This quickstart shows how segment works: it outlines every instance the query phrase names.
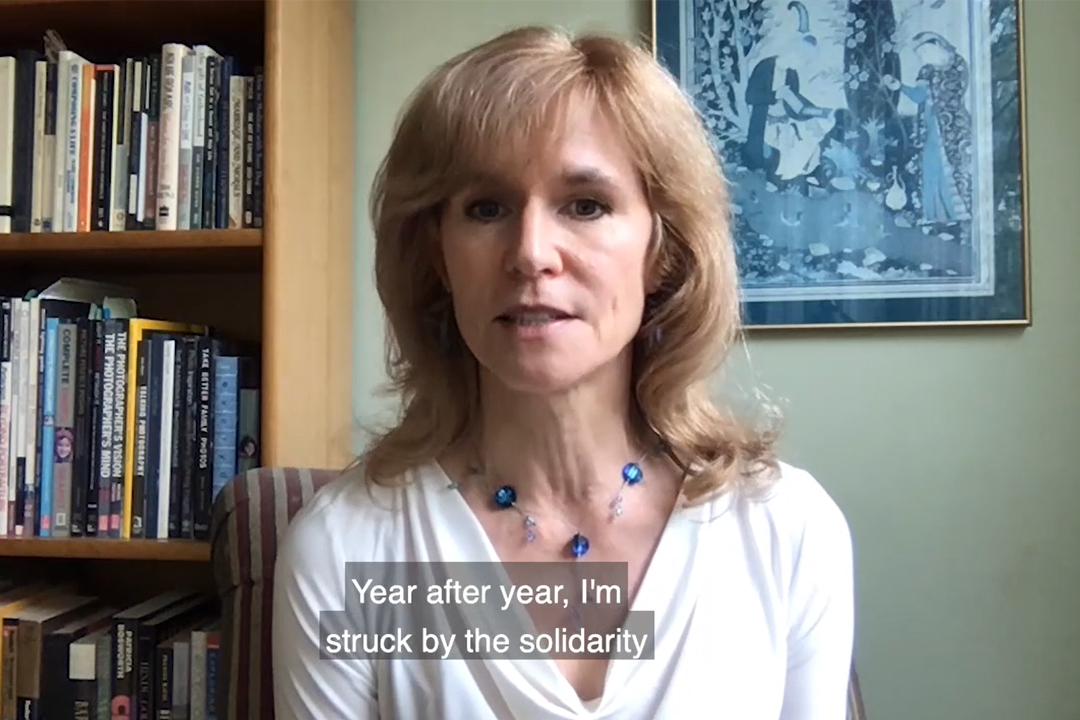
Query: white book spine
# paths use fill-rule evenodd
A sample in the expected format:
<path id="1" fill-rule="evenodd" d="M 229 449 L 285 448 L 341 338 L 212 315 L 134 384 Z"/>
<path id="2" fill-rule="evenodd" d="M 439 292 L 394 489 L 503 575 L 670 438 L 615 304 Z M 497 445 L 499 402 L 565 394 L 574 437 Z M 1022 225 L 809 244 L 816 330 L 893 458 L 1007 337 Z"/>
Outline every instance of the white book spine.
<path id="1" fill-rule="evenodd" d="M 11 415 L 12 385 L 12 361 L 0 361 L 0 536 L 6 536 L 8 528 L 9 473 L 11 450 Z"/>
<path id="2" fill-rule="evenodd" d="M 177 229 L 188 230 L 191 226 L 191 196 L 193 167 L 192 162 L 194 98 L 194 71 L 196 59 L 194 54 L 189 53 L 183 58 L 181 74 L 180 107 L 179 172 L 179 181 L 177 199 Z"/>
<path id="3" fill-rule="evenodd" d="M 63 91 L 67 97 L 66 116 L 66 132 L 63 143 L 64 171 L 63 198 L 63 232 L 76 232 L 78 228 L 80 156 L 81 146 L 81 114 L 83 85 L 82 78 L 82 68 L 86 61 L 76 57 L 72 61 L 69 71 L 67 85 L 57 91 Z"/>
<path id="4" fill-rule="evenodd" d="M 158 164 L 156 198 L 156 228 L 160 230 L 176 230 L 180 156 L 181 77 L 183 59 L 190 51 L 187 47 L 176 43 L 168 43 L 163 46 L 160 85 L 161 90 L 158 138 Z"/>
<path id="5" fill-rule="evenodd" d="M 11 341 L 10 345 L 11 371 L 10 375 L 11 397 L 9 412 L 9 442 L 7 488 L 7 503 L 9 507 L 9 525 L 13 525 L 11 514 L 17 494 L 18 460 L 23 456 L 25 425 L 25 412 L 22 399 L 25 394 L 25 353 L 23 346 L 28 319 L 27 304 L 22 300 L 16 298 L 11 301 Z"/>
<path id="6" fill-rule="evenodd" d="M 32 162 L 31 215 L 31 233 L 43 232 L 45 174 L 47 170 L 45 163 L 45 150 L 44 146 L 46 111 L 47 77 L 48 63 L 44 60 L 35 62 L 34 85 L 33 157 Z"/>
<path id="7" fill-rule="evenodd" d="M 7 208 L 0 211 L 0 233 L 11 233 L 11 207 L 13 200 L 14 164 L 14 121 L 15 99 L 15 75 L 16 61 L 14 57 L 0 57 L 0 207 Z"/>
<path id="8" fill-rule="evenodd" d="M 60 51 L 57 66 L 56 113 L 55 119 L 56 129 L 54 140 L 53 179 L 52 199 L 53 205 L 53 232 L 64 232 L 64 201 L 65 173 L 67 153 L 70 99 L 68 90 L 74 57 L 74 53 L 67 51 Z"/>
<path id="9" fill-rule="evenodd" d="M 228 180 L 228 228 L 243 228 L 243 213 L 244 147 L 245 121 L 244 106 L 246 90 L 244 77 L 235 75 L 229 78 L 229 157 Z"/>
<path id="10" fill-rule="evenodd" d="M 41 329 L 40 316 L 40 299 L 32 298 L 29 303 L 28 312 L 28 321 L 29 329 L 25 339 L 27 378 L 26 391 L 25 432 L 25 475 L 28 491 L 36 476 L 37 466 L 36 446 L 38 429 L 37 416 L 39 405 L 38 401 L 39 375 L 39 333 Z M 29 528 L 24 524 L 22 528 L 22 535 L 33 535 L 33 515 L 24 516 L 24 523 L 29 523 Z M 36 496 L 39 491 L 39 487 L 34 484 L 33 491 Z"/>
<path id="11" fill-rule="evenodd" d="M 150 537 L 166 540 L 169 536 L 169 511 L 171 500 L 170 494 L 172 470 L 172 452 L 174 389 L 175 367 L 174 363 L 176 341 L 170 339 L 163 342 L 161 379 L 162 385 L 160 412 L 160 433 L 158 483 L 158 500 L 156 534 Z"/>

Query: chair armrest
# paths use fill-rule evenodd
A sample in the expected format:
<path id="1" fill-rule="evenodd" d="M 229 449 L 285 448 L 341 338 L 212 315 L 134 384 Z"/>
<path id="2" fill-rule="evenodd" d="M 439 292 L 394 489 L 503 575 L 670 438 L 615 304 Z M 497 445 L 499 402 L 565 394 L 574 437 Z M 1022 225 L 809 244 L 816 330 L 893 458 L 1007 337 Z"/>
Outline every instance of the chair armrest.
<path id="1" fill-rule="evenodd" d="M 273 720 L 272 668 L 270 658 L 274 566 L 279 539 L 297 512 L 326 484 L 340 475 L 340 471 L 277 467 L 254 469 L 236 476 L 219 492 L 214 502 L 210 529 L 211 561 L 222 612 L 220 630 L 221 652 L 216 691 L 219 720 Z"/>

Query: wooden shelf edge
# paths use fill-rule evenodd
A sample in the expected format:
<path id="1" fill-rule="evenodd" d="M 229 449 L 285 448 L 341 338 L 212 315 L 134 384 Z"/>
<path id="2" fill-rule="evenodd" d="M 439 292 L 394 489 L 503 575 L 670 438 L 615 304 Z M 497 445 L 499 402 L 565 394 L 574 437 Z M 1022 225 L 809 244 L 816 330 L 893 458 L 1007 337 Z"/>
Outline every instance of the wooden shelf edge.
<path id="1" fill-rule="evenodd" d="M 206 562 L 210 560 L 210 544 L 204 541 L 180 540 L 133 539 L 129 540 L 106 538 L 22 538 L 0 537 L 0 557 L 28 557 L 103 560 L 142 560 L 165 561 Z"/>
<path id="2" fill-rule="evenodd" d="M 52 252 L 106 253 L 140 251 L 173 250 L 258 248 L 262 246 L 263 230 L 245 228 L 241 229 L 168 231 L 122 231 L 116 232 L 98 231 L 79 233 L 24 233 L 0 234 L 0 257 L 10 254 L 23 255 L 35 255 Z"/>

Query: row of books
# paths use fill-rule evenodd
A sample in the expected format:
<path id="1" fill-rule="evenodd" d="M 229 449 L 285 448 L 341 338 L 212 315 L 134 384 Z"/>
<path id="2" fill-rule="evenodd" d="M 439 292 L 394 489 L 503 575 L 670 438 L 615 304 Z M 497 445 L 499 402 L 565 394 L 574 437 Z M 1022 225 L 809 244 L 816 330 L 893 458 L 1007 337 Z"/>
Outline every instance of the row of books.
<path id="1" fill-rule="evenodd" d="M 0 298 L 0 536 L 208 539 L 212 504 L 222 487 L 238 473 L 257 467 L 259 460 L 259 367 L 257 350 L 216 337 L 210 327 L 149 318 L 91 302 L 37 296 Z"/>
<path id="2" fill-rule="evenodd" d="M 222 55 L 209 46 L 166 43 L 160 53 L 103 63 L 89 61 L 70 49 L 48 54 L 28 49 L 0 59 L 0 232 L 66 232 L 261 227 L 263 216 L 263 134 L 264 70 L 259 66 L 245 76 L 232 56 Z"/>
<path id="3" fill-rule="evenodd" d="M 156 720 L 167 718 L 206 720 L 222 716 L 216 711 L 221 660 L 220 605 L 214 597 L 183 591 L 160 593 L 130 607 L 117 607 L 93 595 L 80 593 L 74 587 L 37 582 L 21 584 L 0 581 L 0 718 L 21 718 L 103 720 L 120 717 L 130 720 Z"/>

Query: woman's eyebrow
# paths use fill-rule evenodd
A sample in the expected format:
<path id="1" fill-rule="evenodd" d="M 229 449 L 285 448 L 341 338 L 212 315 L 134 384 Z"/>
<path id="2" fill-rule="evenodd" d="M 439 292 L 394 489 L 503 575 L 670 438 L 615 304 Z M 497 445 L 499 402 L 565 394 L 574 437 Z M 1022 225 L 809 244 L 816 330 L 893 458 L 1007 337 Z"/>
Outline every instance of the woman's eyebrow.
<path id="1" fill-rule="evenodd" d="M 588 165 L 579 165 L 565 167 L 559 174 L 559 181 L 562 185 L 573 188 L 580 187 L 591 187 L 615 190 L 621 185 L 613 175 L 599 167 Z M 460 186 L 462 189 L 501 188 L 508 188 L 517 187 L 519 183 L 517 179 L 502 173 L 487 171 L 477 171 L 466 176 Z"/>

